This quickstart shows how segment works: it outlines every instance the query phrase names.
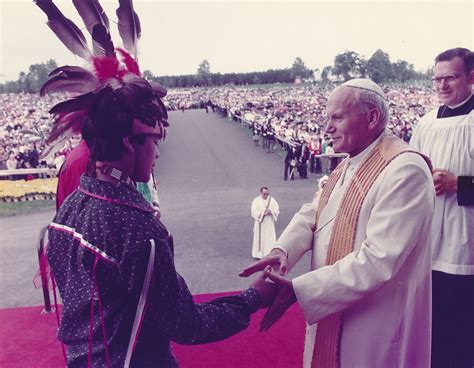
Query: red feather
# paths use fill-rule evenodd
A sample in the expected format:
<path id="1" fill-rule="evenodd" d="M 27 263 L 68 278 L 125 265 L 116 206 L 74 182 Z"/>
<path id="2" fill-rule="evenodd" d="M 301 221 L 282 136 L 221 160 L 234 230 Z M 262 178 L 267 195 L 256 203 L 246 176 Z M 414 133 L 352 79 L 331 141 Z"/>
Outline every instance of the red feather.
<path id="1" fill-rule="evenodd" d="M 115 49 L 120 53 L 122 57 L 122 61 L 123 61 L 126 67 L 127 71 L 128 71 L 138 76 L 141 76 L 141 72 L 140 72 L 138 63 L 132 57 L 128 52 L 120 48 Z"/>
<path id="2" fill-rule="evenodd" d="M 108 79 L 113 78 L 118 76 L 119 62 L 115 56 L 111 56 L 109 57 L 93 58 L 93 62 L 96 76 L 98 77 L 100 81 L 104 81 Z"/>

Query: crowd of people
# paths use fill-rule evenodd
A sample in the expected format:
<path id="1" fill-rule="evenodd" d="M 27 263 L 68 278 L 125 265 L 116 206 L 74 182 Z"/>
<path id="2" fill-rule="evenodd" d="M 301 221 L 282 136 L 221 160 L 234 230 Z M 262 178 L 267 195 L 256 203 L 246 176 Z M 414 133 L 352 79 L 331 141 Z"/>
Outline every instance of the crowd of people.
<path id="1" fill-rule="evenodd" d="M 300 157 L 309 162 L 311 171 L 328 172 L 334 164 L 322 169 L 321 163 L 313 156 L 332 152 L 330 139 L 324 132 L 327 120 L 324 108 L 330 91 L 334 86 L 290 86 L 254 87 L 241 87 L 198 88 L 171 90 L 163 100 L 168 110 L 182 110 L 204 108 L 208 111 L 217 110 L 230 117 L 245 123 L 252 131 L 254 141 L 268 151 L 274 150 L 277 139 L 281 142 L 288 142 L 294 156 Z M 52 124 L 48 110 L 65 96 L 61 94 L 55 94 L 42 97 L 31 94 L 0 94 L 0 101 L 3 108 L 0 114 L 0 169 L 47 167 L 59 168 L 67 154 L 77 142 L 66 142 L 63 149 L 39 160 L 44 147 L 43 139 L 49 132 Z M 399 137 L 408 142 L 412 134 L 413 129 L 420 117 L 435 106 L 437 101 L 431 87 L 421 86 L 386 86 L 384 90 L 390 103 L 390 119 L 387 126 Z M 304 178 L 304 172 L 299 174 Z"/>
<path id="2" fill-rule="evenodd" d="M 170 342 L 194 345 L 223 340 L 247 328 L 256 310 L 268 308 L 260 322 L 260 330 L 266 332 L 297 302 L 304 314 L 306 329 L 303 362 L 304 368 L 395 367 L 473 367 L 474 311 L 474 168 L 472 160 L 474 53 L 464 48 L 447 49 L 435 58 L 433 81 L 437 98 L 428 87 L 382 87 L 368 79 L 354 79 L 326 88 L 304 86 L 267 88 L 213 88 L 170 92 L 166 101 L 163 87 L 149 83 L 139 76 L 135 43 L 127 42 L 136 36 L 136 27 L 122 27 L 120 33 L 125 49 L 117 49 L 126 58 L 122 68 L 112 54 L 103 57 L 103 48 L 94 48 L 95 83 L 67 75 L 72 66 L 61 66 L 70 91 L 82 91 L 83 95 L 44 99 L 23 95 L 3 95 L 0 128 L 2 152 L 9 165 L 31 164 L 34 150 L 40 155 L 43 136 L 47 136 L 52 123 L 57 134 L 49 136 L 51 143 L 66 135 L 72 141 L 56 154 L 66 156 L 76 135 L 80 133 L 89 152 L 81 157 L 92 164 L 78 171 L 73 149 L 59 172 L 59 182 L 72 179 L 80 185 L 62 202 L 48 228 L 48 247 L 46 256 L 63 302 L 57 337 L 62 342 L 65 362 L 69 368 L 89 366 L 126 367 L 179 367 Z M 265 134 L 266 149 L 270 148 L 268 135 L 283 139 L 293 148 L 300 146 L 299 159 L 311 148 L 326 141 L 326 150 L 348 154 L 346 159 L 334 169 L 314 197 L 297 212 L 278 239 L 270 232 L 279 212 L 278 205 L 264 186 L 253 204 L 255 258 L 262 258 L 240 271 L 242 278 L 258 272 L 258 277 L 241 293 L 196 304 L 185 280 L 175 268 L 173 236 L 158 217 L 156 209 L 134 184 L 149 182 L 169 125 L 166 106 L 172 108 L 205 107 L 250 125 L 256 145 Z M 93 25 L 93 39 L 100 45 L 110 47 L 109 26 L 101 21 Z M 308 252 L 312 252 L 310 270 L 291 279 L 286 274 Z M 119 24 L 138 17 L 130 3 L 117 9 Z M 36 2 L 52 22 L 65 17 L 46 2 Z M 68 131 L 78 115 L 84 117 L 81 129 Z M 47 112 L 54 102 L 55 123 L 47 119 Z M 104 75 L 99 65 L 106 62 L 114 67 Z M 288 167 L 299 156 L 288 150 Z M 91 58 L 91 51 L 75 46 L 81 55 Z M 55 76 L 51 77 L 49 88 L 57 88 Z M 70 50 L 71 39 L 59 38 Z M 81 17 L 91 19 L 90 14 L 82 8 Z M 308 174 L 298 166 L 302 179 Z M 438 97 L 442 105 L 434 109 Z"/>
<path id="3" fill-rule="evenodd" d="M 42 98 L 38 95 L 30 94 L 7 94 L 0 94 L 0 103 L 2 107 L 0 111 L 0 169 L 35 168 L 40 164 L 39 155 L 42 149 L 42 139 L 47 135 L 51 128 L 51 122 L 47 112 L 51 106 L 60 101 L 62 96 L 56 95 Z"/>

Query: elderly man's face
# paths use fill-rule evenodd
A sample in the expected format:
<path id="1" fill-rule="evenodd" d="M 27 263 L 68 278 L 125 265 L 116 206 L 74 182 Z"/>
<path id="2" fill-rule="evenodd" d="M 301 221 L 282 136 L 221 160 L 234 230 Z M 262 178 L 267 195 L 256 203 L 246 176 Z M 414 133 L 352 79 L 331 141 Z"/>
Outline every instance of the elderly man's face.
<path id="1" fill-rule="evenodd" d="M 463 60 L 459 57 L 456 57 L 448 61 L 441 61 L 437 63 L 434 68 L 434 85 L 441 103 L 451 106 L 461 103 L 471 95 L 471 86 L 473 82 L 474 72 L 467 73 Z"/>
<path id="2" fill-rule="evenodd" d="M 372 143 L 373 139 L 369 137 L 369 120 L 368 115 L 363 112 L 355 103 L 355 93 L 356 89 L 348 87 L 339 87 L 333 91 L 328 101 L 327 106 L 328 123 L 326 131 L 330 138 L 332 139 L 335 152 L 341 152 L 348 153 L 351 157 L 360 153 Z"/>

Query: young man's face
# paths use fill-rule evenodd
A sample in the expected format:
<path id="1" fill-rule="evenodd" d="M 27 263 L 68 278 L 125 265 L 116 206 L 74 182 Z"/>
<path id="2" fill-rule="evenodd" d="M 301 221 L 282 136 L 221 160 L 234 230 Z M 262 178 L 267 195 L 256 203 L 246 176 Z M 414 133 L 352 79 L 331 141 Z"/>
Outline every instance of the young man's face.
<path id="1" fill-rule="evenodd" d="M 467 99 L 471 94 L 471 86 L 473 82 L 474 72 L 468 73 L 465 68 L 463 60 L 460 57 L 456 57 L 450 60 L 437 62 L 434 68 L 434 85 L 441 103 L 450 106 L 456 105 Z"/>
<path id="2" fill-rule="evenodd" d="M 157 146 L 162 139 L 161 127 L 157 124 L 156 128 L 152 128 L 143 124 L 138 120 L 134 120 L 134 136 L 138 136 L 142 137 L 143 143 L 139 142 L 133 143 L 135 155 L 135 162 L 133 175 L 132 179 L 139 182 L 148 182 L 151 176 L 152 170 L 153 172 L 154 161 L 159 157 L 160 153 Z"/>

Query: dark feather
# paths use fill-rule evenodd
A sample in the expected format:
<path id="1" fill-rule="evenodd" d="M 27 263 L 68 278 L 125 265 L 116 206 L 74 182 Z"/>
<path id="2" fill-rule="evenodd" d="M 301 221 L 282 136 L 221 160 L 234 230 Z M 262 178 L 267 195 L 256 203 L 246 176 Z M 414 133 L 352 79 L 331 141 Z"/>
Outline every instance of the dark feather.
<path id="1" fill-rule="evenodd" d="M 94 26 L 92 33 L 94 55 L 97 57 L 103 57 L 114 56 L 114 46 L 112 42 L 110 34 L 106 28 L 102 25 L 98 24 Z"/>
<path id="2" fill-rule="evenodd" d="M 118 28 L 120 36 L 122 39 L 124 48 L 129 52 L 137 59 L 138 41 L 141 35 L 141 29 L 139 19 L 136 13 L 133 8 L 132 0 L 119 0 L 119 7 L 116 12 L 118 19 Z"/>
<path id="3" fill-rule="evenodd" d="M 101 85 L 100 87 L 93 91 L 67 101 L 62 102 L 54 106 L 49 112 L 56 115 L 52 125 L 52 129 L 48 137 L 44 142 L 48 145 L 43 152 L 42 156 L 45 157 L 51 153 L 61 148 L 65 141 L 75 135 L 81 134 L 83 123 L 86 118 L 93 107 L 93 105 L 102 99 L 105 94 L 110 93 L 111 88 L 106 85 Z"/>
<path id="4" fill-rule="evenodd" d="M 63 147 L 65 143 L 71 136 L 67 135 L 60 138 L 59 138 L 53 143 L 46 145 L 40 153 L 40 157 L 39 155 L 40 160 L 44 160 L 46 161 L 51 160 L 49 159 L 53 157 L 52 155 L 57 152 Z"/>
<path id="5" fill-rule="evenodd" d="M 97 77 L 90 72 L 80 67 L 69 66 L 65 66 L 56 69 L 51 72 L 47 81 L 42 87 L 40 91 L 40 95 L 43 96 L 48 93 L 55 92 L 65 92 L 84 93 L 89 92 L 97 88 L 100 82 Z"/>
<path id="6" fill-rule="evenodd" d="M 73 0 L 73 3 L 82 19 L 89 33 L 92 35 L 93 29 L 95 25 L 99 24 L 104 26 L 109 34 L 109 22 L 108 18 L 103 9 L 97 0 Z"/>
<path id="7" fill-rule="evenodd" d="M 167 94 L 167 89 L 159 83 L 157 82 L 152 81 L 150 82 L 149 82 L 154 91 L 155 95 L 160 98 L 162 98 L 166 96 Z"/>
<path id="8" fill-rule="evenodd" d="M 83 33 L 80 30 L 73 22 L 64 16 L 51 0 L 35 0 L 36 5 L 48 16 L 48 20 L 47 24 L 65 46 L 74 54 L 88 60 L 92 56 Z"/>
<path id="9" fill-rule="evenodd" d="M 165 126 L 169 126 L 168 119 L 168 117 L 167 110 L 162 100 L 161 99 L 157 99 L 157 100 L 159 107 L 161 119 L 163 120 L 163 125 Z"/>
<path id="10" fill-rule="evenodd" d="M 68 100 L 59 103 L 54 106 L 50 109 L 49 113 L 57 115 L 65 115 L 76 111 L 85 110 L 89 111 L 89 110 L 96 101 L 97 99 L 97 94 L 93 92 L 87 93 Z"/>
<path id="11" fill-rule="evenodd" d="M 126 73 L 122 78 L 123 82 L 127 84 L 137 84 L 135 85 L 141 86 L 145 88 L 149 88 L 151 87 L 148 81 L 145 79 L 132 73 Z"/>
<path id="12" fill-rule="evenodd" d="M 66 74 L 71 75 L 77 73 L 91 73 L 87 70 L 81 67 L 77 66 L 76 66 L 64 65 L 66 66 L 62 66 L 55 69 L 49 73 L 48 77 L 52 77 L 56 75 L 57 74 L 64 73 L 68 73 Z"/>
<path id="13" fill-rule="evenodd" d="M 42 158 L 47 157 L 50 153 L 58 151 L 63 145 L 65 141 L 75 135 L 79 135 L 81 131 L 84 119 L 87 115 L 87 110 L 81 110 L 79 111 L 75 111 L 68 114 L 58 115 L 53 124 L 52 130 L 47 139 L 45 140 L 46 146 L 41 155 Z"/>

